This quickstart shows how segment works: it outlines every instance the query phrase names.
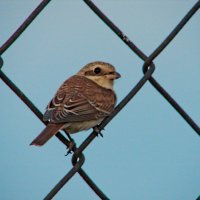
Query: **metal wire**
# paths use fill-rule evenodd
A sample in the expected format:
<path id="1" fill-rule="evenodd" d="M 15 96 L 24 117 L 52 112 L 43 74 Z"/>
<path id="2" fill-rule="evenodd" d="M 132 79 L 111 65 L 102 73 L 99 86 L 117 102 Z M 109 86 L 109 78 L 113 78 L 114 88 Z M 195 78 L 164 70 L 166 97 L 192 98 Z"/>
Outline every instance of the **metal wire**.
<path id="1" fill-rule="evenodd" d="M 9 88 L 21 99 L 44 124 L 47 124 L 42 120 L 43 116 L 42 113 L 37 108 L 28 98 L 4 73 L 1 69 L 3 65 L 3 60 L 1 56 L 15 41 L 25 30 L 31 23 L 47 5 L 50 1 L 51 0 L 43 0 L 36 8 L 21 25 L 11 36 L 0 48 L 0 77 Z M 106 196 L 94 182 L 87 174 L 83 169 L 79 169 L 78 173 L 93 191 L 99 196 L 101 195 L 104 199 L 108 199 Z M 69 147 L 69 140 L 67 140 L 59 131 L 56 135 L 56 136 L 60 141 L 68 147 Z"/>
<path id="2" fill-rule="evenodd" d="M 152 76 L 155 69 L 155 65 L 153 61 L 166 47 L 174 38 L 200 7 L 200 0 L 195 4 L 180 22 L 161 44 L 157 47 L 153 53 L 148 57 L 106 16 L 91 0 L 83 0 L 92 10 L 113 32 L 118 35 L 121 40 L 134 52 L 144 61 L 143 69 L 144 75 L 133 88 L 124 98 L 118 105 L 110 116 L 104 119 L 102 123 L 97 127 L 94 130 L 84 141 L 78 148 L 74 147 L 74 153 L 72 157 L 72 163 L 73 167 L 56 185 L 47 195 L 43 200 L 48 200 L 53 198 L 62 187 L 73 177 L 76 172 L 80 173 L 79 174 L 96 194 L 102 199 L 109 199 L 99 188 L 87 174 L 83 171 L 82 167 L 85 161 L 85 156 L 84 158 L 83 152 L 87 147 L 101 131 L 126 105 L 137 93 L 143 86 L 148 80 L 156 90 L 166 99 L 191 127 L 195 130 L 198 135 L 200 135 L 200 128 L 175 100 L 171 96 Z M 3 65 L 3 61 L 1 56 L 14 42 L 23 32 L 47 5 L 51 0 L 43 0 L 33 12 L 29 16 L 15 32 L 0 48 L 0 77 L 5 83 L 32 111 L 42 122 L 42 114 L 32 102 L 25 95 L 4 73 L 1 69 Z M 60 133 L 55 134 L 59 140 L 69 148 L 69 140 Z"/>
<path id="3" fill-rule="evenodd" d="M 197 2 L 190 10 L 181 21 L 168 36 L 148 58 L 133 42 L 131 42 L 128 38 L 115 24 L 104 15 L 102 11 L 100 11 L 97 7 L 92 1 L 88 0 L 83 0 L 95 13 L 107 26 L 117 35 L 121 38 L 123 42 L 127 44 L 127 46 L 137 54 L 141 59 L 145 61 L 144 66 L 143 64 L 143 69 L 144 73 L 147 70 L 148 66 L 153 64 L 153 59 L 157 57 L 162 51 L 173 39 L 177 34 L 189 20 L 196 12 L 200 7 L 200 1 Z M 150 77 L 149 81 L 164 98 L 171 104 L 196 132 L 199 136 L 200 134 L 200 129 L 198 126 L 186 112 L 181 107 L 164 89 L 153 77 Z"/>
<path id="4" fill-rule="evenodd" d="M 0 70 L 0 76 L 1 78 L 8 87 L 23 101 L 37 117 L 46 125 L 48 124 L 42 120 L 43 116 L 43 115 L 38 109 L 25 95 L 10 79 L 6 76 L 2 70 Z M 59 140 L 68 147 L 69 146 L 69 142 L 62 134 L 58 132 L 56 135 Z"/>
<path id="5" fill-rule="evenodd" d="M 74 174 L 78 171 L 79 171 L 85 160 L 84 156 L 82 155 L 84 154 L 79 154 L 79 158 L 78 163 L 76 160 L 76 163 L 75 163 L 73 168 L 67 173 L 67 175 L 62 178 L 60 182 L 59 180 L 59 182 L 50 192 L 44 199 L 44 200 L 48 200 L 53 198 L 60 189 L 61 188 L 67 183 L 65 182 L 68 182 L 73 175 L 74 177 Z"/>
<path id="6" fill-rule="evenodd" d="M 38 15 L 47 5 L 50 1 L 51 0 L 43 0 L 29 16 L 21 25 L 11 36 L 1 47 L 0 50 L 0 55 L 2 55 L 13 43 L 23 32 L 31 23 Z"/>

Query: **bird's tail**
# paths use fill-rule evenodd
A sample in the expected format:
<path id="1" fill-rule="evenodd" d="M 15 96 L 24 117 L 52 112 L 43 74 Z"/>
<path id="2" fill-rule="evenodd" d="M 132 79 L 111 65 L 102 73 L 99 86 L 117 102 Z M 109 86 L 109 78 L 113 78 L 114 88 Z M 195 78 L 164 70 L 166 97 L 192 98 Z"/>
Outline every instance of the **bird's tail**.
<path id="1" fill-rule="evenodd" d="M 32 141 L 30 145 L 40 146 L 44 145 L 47 141 L 61 129 L 62 129 L 63 125 L 64 124 L 55 124 L 49 123 L 43 131 Z"/>

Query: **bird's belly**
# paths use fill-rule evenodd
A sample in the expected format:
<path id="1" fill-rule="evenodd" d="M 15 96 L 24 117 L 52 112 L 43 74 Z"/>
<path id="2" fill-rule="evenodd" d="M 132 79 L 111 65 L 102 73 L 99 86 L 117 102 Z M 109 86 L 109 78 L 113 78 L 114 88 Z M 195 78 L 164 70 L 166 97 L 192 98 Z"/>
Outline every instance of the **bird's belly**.
<path id="1" fill-rule="evenodd" d="M 97 120 L 93 120 L 81 122 L 75 122 L 68 124 L 67 123 L 65 128 L 64 128 L 68 133 L 73 134 L 71 133 L 76 133 L 80 131 L 87 130 L 99 124 L 103 119 L 99 119 Z"/>

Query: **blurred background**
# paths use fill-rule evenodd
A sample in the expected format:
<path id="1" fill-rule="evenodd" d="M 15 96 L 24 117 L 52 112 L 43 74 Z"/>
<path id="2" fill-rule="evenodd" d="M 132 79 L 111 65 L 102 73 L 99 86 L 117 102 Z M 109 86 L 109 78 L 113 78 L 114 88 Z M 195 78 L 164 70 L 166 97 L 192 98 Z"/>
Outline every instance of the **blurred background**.
<path id="1" fill-rule="evenodd" d="M 195 200 L 200 194 L 200 138 L 184 120 L 150 84 L 146 84 L 124 109 L 108 124 L 103 132 L 104 136 L 96 138 L 84 152 L 86 159 L 83 168 L 94 181 L 110 199 L 159 200 Z M 82 1 L 61 0 L 51 2 L 7 51 L 2 56 L 4 63 L 2 70 L 30 99 L 42 112 L 62 82 L 75 73 L 87 63 L 98 60 L 109 62 L 115 66 L 122 76 L 115 84 L 115 88 L 119 103 L 142 76 L 142 60 L 131 51 Z M 1 159 L 0 176 L 0 199 L 6 200 L 21 199 L 31 200 L 42 199 L 71 168 L 71 156 L 65 157 L 66 147 L 55 137 L 48 142 L 44 147 L 40 148 L 29 146 L 34 137 L 45 127 L 17 96 L 0 79 L 0 123 L 1 127 L 0 154 Z M 199 58 L 200 46 L 200 13 L 197 12 L 170 44 L 155 60 L 156 69 L 153 75 L 158 81 L 198 124 L 200 124 L 200 78 L 200 62 Z M 174 1 L 142 0 L 109 1 L 95 0 L 96 5 L 147 55 L 151 54 L 154 50 L 166 37 L 197 1 L 178 0 Z M 24 0 L 13 1 L 0 0 L 0 46 L 4 43 L 41 1 L 37 0 L 28 1 Z M 83 199 L 90 200 L 99 199 L 77 173 L 61 190 L 53 199 L 58 200 L 68 199 L 73 200 Z M 73 135 L 78 146 L 90 134 L 91 130 Z"/>

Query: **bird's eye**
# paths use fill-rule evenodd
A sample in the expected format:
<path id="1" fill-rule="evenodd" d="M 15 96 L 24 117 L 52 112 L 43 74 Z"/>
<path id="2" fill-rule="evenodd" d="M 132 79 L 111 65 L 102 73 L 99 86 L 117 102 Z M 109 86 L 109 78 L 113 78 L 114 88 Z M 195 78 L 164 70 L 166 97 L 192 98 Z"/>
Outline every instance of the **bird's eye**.
<path id="1" fill-rule="evenodd" d="M 97 67 L 94 69 L 95 74 L 99 74 L 101 72 L 101 68 Z"/>

